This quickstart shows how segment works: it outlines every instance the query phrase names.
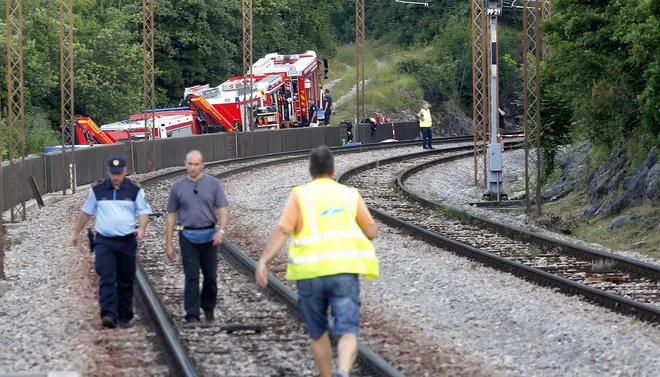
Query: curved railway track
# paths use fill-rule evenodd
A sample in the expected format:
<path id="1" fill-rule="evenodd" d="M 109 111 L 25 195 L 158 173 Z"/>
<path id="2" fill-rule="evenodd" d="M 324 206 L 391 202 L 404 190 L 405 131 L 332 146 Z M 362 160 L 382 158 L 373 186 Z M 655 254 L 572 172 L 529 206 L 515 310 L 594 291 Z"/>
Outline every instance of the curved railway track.
<path id="1" fill-rule="evenodd" d="M 445 163 L 460 157 L 454 156 L 432 159 L 427 156 L 414 156 L 410 158 L 399 156 L 365 164 L 342 174 L 336 180 L 359 188 L 373 213 L 382 221 L 390 225 L 405 229 L 441 247 L 493 267 L 510 272 L 541 284 L 556 287 L 567 293 L 580 295 L 603 306 L 653 322 L 660 321 L 660 267 L 643 262 L 567 243 L 470 214 L 460 210 L 427 199 L 405 185 L 406 179 L 430 166 Z"/>
<path id="2" fill-rule="evenodd" d="M 169 266 L 163 253 L 155 250 L 164 250 L 163 245 L 151 235 L 140 247 L 137 278 L 138 288 L 138 299 L 147 315 L 153 322 L 169 357 L 170 366 L 174 375 L 187 376 L 207 375 L 276 376 L 309 375 L 315 368 L 309 354 L 309 341 L 300 317 L 295 294 L 283 284 L 270 275 L 269 293 L 279 298 L 279 302 L 265 300 L 263 291 L 258 290 L 252 279 L 255 266 L 253 261 L 228 241 L 222 244 L 218 270 L 218 301 L 221 311 L 227 310 L 228 315 L 217 319 L 214 324 L 191 329 L 183 328 L 181 314 L 182 292 L 183 274 L 178 261 Z M 211 163 L 207 164 L 208 174 L 223 177 L 261 167 L 308 158 L 309 151 L 298 151 L 291 153 L 283 153 Z M 403 376 L 365 346 L 360 343 L 358 359 L 354 372 L 361 376 Z M 167 193 L 171 181 L 185 174 L 185 168 L 149 177 L 140 182 L 152 192 Z M 402 147 L 418 144 L 419 141 L 366 145 L 340 149 L 334 148 L 337 154 Z M 473 142 L 471 137 L 439 138 L 435 143 Z M 152 208 L 164 208 L 167 195 L 161 195 L 159 201 L 152 203 Z M 158 227 L 158 221 L 163 222 L 162 212 L 155 211 L 152 227 Z M 462 150 L 472 150 L 474 145 L 465 145 Z M 435 156 L 440 150 L 423 152 Z M 283 354 L 290 363 L 282 363 Z"/>

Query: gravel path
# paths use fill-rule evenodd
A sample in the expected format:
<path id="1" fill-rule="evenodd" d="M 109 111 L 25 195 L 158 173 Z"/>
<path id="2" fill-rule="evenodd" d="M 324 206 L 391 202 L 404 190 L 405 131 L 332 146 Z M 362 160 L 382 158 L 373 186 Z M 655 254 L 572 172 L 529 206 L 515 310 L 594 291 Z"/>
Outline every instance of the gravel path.
<path id="1" fill-rule="evenodd" d="M 584 376 L 656 376 L 660 361 L 660 331 L 649 325 L 585 302 L 521 280 L 511 275 L 488 268 L 404 235 L 380 223 L 381 236 L 375 243 L 380 258 L 382 274 L 380 279 L 362 283 L 363 321 L 362 340 L 409 376 L 442 375 Z M 255 257 L 259 255 L 268 234 L 276 222 L 291 187 L 308 181 L 305 163 L 301 162 L 246 173 L 228 178 L 224 182 L 230 201 L 231 210 L 229 238 L 243 229 L 253 229 L 251 238 L 235 241 Z M 442 196 L 461 197 L 457 193 L 469 188 L 472 171 L 457 164 L 428 172 L 432 187 L 443 184 Z M 270 269 L 283 277 L 285 255 L 282 251 Z M 337 171 L 343 171 L 358 164 L 336 155 Z M 506 153 L 505 166 L 509 166 L 520 157 Z M 382 341 L 385 326 L 395 330 Z M 418 362 L 411 364 L 408 354 L 414 354 Z M 429 183 L 422 183 L 420 190 L 429 190 Z M 466 171 L 465 178 L 456 173 Z M 460 187 L 461 180 L 468 184 Z"/>

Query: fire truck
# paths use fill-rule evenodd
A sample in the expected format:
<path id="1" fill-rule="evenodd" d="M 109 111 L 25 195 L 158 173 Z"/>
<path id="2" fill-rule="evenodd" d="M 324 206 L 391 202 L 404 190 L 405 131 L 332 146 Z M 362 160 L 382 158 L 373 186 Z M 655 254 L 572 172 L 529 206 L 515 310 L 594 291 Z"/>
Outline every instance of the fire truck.
<path id="1" fill-rule="evenodd" d="M 207 84 L 185 88 L 183 105 L 203 98 L 219 113 L 224 127 L 242 131 L 247 121 L 245 117 L 245 108 L 252 112 L 254 122 L 249 129 L 272 128 L 284 128 L 305 126 L 309 124 L 311 104 L 319 106 L 322 99 L 320 71 L 320 61 L 313 50 L 302 54 L 294 54 L 286 55 L 271 53 L 260 59 L 253 65 L 247 76 L 232 77 L 214 88 Z M 325 74 L 327 79 L 327 59 L 323 59 Z"/>
<path id="2" fill-rule="evenodd" d="M 151 111 L 132 115 L 130 119 L 99 126 L 89 117 L 76 116 L 75 140 L 77 145 L 111 144 L 118 142 L 134 140 L 140 140 L 145 138 L 145 129 L 151 130 L 153 121 L 153 138 L 167 138 L 221 132 L 226 131 L 233 132 L 236 128 L 230 126 L 224 127 L 226 123 L 223 118 L 202 96 L 190 102 L 188 107 L 157 109 L 152 116 Z"/>

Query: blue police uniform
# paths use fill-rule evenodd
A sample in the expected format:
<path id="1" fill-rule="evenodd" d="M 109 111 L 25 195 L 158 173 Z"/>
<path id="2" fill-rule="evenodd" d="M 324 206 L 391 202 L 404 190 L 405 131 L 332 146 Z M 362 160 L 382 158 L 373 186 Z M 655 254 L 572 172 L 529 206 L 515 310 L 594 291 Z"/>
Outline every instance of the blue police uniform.
<path id="1" fill-rule="evenodd" d="M 137 241 L 133 233 L 137 224 L 135 215 L 146 215 L 151 214 L 151 209 L 145 199 L 144 189 L 137 183 L 126 178 L 116 190 L 112 185 L 110 177 L 92 184 L 88 198 L 83 206 L 82 211 L 91 216 L 96 213 L 96 220 L 95 224 L 96 236 L 94 243 L 95 253 L 95 269 L 100 278 L 99 295 L 99 300 L 101 311 L 101 318 L 110 318 L 115 321 L 119 320 L 120 324 L 130 321 L 133 317 L 132 297 L 136 266 L 136 255 Z M 118 156 L 112 156 L 109 161 L 109 171 L 117 173 L 123 171 L 126 164 L 125 158 Z"/>

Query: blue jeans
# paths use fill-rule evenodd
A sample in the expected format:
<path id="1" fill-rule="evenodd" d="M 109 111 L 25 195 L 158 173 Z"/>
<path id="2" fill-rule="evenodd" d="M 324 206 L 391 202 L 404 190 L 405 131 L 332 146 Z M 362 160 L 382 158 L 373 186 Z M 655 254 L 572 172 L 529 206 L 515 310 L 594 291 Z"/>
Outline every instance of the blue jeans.
<path id="1" fill-rule="evenodd" d="M 307 325 L 309 333 L 313 339 L 317 339 L 329 330 L 327 308 L 331 307 L 334 320 L 333 331 L 333 336 L 340 336 L 346 334 L 358 334 L 360 318 L 359 278 L 357 274 L 338 274 L 297 281 L 298 299 L 302 315 Z"/>
<path id="2" fill-rule="evenodd" d="M 432 147 L 432 132 L 431 127 L 420 127 L 422 133 L 423 143 L 423 148 L 427 149 Z"/>

